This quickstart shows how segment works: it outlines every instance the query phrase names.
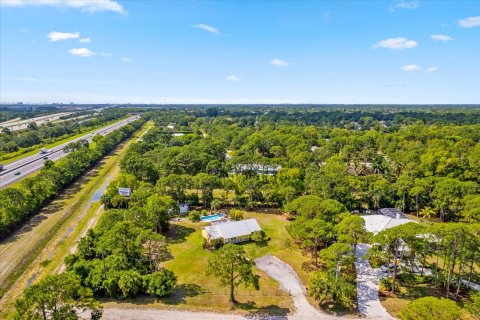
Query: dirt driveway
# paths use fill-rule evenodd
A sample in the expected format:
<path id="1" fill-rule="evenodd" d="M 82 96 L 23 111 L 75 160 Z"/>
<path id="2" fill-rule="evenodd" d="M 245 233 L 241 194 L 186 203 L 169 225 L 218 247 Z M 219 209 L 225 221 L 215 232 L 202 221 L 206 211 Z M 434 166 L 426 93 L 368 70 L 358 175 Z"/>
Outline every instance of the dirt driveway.
<path id="1" fill-rule="evenodd" d="M 304 292 L 304 288 L 298 276 L 291 266 L 276 257 L 270 255 L 266 255 L 255 260 L 256 265 L 257 267 L 279 283 L 281 288 L 292 296 L 295 308 L 295 313 L 288 316 L 288 319 L 308 320 L 319 319 L 338 319 L 339 317 L 321 312 L 313 307 L 307 300 Z"/>

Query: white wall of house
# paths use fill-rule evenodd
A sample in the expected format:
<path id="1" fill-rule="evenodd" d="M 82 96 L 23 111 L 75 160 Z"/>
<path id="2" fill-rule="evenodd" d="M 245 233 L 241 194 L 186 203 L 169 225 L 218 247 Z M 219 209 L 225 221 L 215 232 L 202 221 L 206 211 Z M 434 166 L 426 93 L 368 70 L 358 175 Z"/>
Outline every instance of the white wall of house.
<path id="1" fill-rule="evenodd" d="M 187 203 L 182 203 L 184 204 L 179 204 L 179 210 L 180 214 L 183 214 L 188 213 L 189 209 L 189 204 Z"/>

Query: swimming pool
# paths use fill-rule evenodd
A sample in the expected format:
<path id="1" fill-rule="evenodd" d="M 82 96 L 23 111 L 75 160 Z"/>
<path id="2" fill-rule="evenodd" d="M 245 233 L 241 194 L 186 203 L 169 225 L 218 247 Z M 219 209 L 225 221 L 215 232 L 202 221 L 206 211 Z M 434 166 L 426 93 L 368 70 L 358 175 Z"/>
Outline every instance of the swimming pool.
<path id="1" fill-rule="evenodd" d="M 200 220 L 200 221 L 205 222 L 207 222 L 219 220 L 224 218 L 224 215 L 222 214 L 214 214 L 216 215 L 202 216 Z"/>

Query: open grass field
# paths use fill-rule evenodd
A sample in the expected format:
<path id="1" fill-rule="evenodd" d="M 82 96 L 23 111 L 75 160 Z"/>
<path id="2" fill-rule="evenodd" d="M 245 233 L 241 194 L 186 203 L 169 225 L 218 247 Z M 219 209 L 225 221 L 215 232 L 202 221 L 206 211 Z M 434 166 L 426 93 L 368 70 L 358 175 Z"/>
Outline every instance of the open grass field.
<path id="1" fill-rule="evenodd" d="M 66 190 L 50 204 L 34 217 L 22 228 L 11 236 L 0 243 L 0 286 L 1 290 L 0 311 L 0 319 L 5 318 L 6 314 L 11 311 L 11 303 L 22 292 L 23 288 L 36 281 L 46 274 L 57 272 L 63 264 L 63 258 L 71 252 L 71 248 L 76 245 L 76 241 L 84 234 L 86 228 L 92 227 L 101 214 L 98 201 L 94 206 L 95 193 L 107 184 L 118 172 L 118 165 L 122 155 L 131 143 L 136 141 L 152 124 L 148 122 L 131 138 L 120 145 L 97 165 Z"/>
<path id="2" fill-rule="evenodd" d="M 291 311 L 292 302 L 289 296 L 280 289 L 277 282 L 258 270 L 254 271 L 261 276 L 260 290 L 246 289 L 242 287 L 238 289 L 236 298 L 239 302 L 233 309 L 228 300 L 228 288 L 220 287 L 216 278 L 206 275 L 206 271 L 209 257 L 212 253 L 208 250 L 203 248 L 202 228 L 209 223 L 194 223 L 184 219 L 183 221 L 173 224 L 170 233 L 170 248 L 174 259 L 166 262 L 164 266 L 175 273 L 178 278 L 178 286 L 173 295 L 166 299 L 144 298 L 133 301 L 125 301 L 121 303 L 122 307 L 127 307 L 131 305 L 135 307 L 196 310 L 222 312 L 233 312 L 243 314 L 266 314 L 285 315 Z M 265 245 L 259 245 L 251 242 L 240 244 L 245 250 L 248 256 L 254 259 L 267 254 L 275 255 L 291 265 L 304 281 L 307 277 L 307 272 L 303 270 L 302 265 L 310 258 L 302 256 L 298 249 L 290 249 L 285 246 L 285 240 L 289 237 L 285 228 L 289 222 L 279 215 L 247 212 L 244 218 L 255 218 L 266 233 L 272 239 Z M 113 301 L 105 301 L 107 306 L 112 306 L 117 303 Z"/>

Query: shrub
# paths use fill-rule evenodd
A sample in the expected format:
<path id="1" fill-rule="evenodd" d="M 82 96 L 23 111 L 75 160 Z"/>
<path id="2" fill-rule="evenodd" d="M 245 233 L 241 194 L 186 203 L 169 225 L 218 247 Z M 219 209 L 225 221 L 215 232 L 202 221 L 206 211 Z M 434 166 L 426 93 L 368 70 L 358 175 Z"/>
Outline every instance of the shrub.
<path id="1" fill-rule="evenodd" d="M 466 304 L 465 307 L 468 312 L 475 317 L 476 317 L 480 318 L 480 292 L 476 292 L 476 293 L 471 292 L 470 299 L 471 297 L 472 302 Z"/>
<path id="2" fill-rule="evenodd" d="M 392 282 L 393 282 L 391 278 L 381 278 L 379 282 L 379 289 L 382 291 L 391 291 L 392 289 Z M 399 288 L 398 281 L 395 286 L 395 290 L 398 290 Z"/>
<path id="3" fill-rule="evenodd" d="M 199 212 L 195 210 L 191 211 L 188 215 L 188 217 L 192 222 L 196 222 L 200 221 L 201 217 L 201 216 L 200 212 Z"/>
<path id="4" fill-rule="evenodd" d="M 118 283 L 118 286 L 121 291 L 124 298 L 135 297 L 143 291 L 142 282 L 142 278 L 139 272 L 135 270 L 131 269 L 132 270 L 121 271 Z"/>
<path id="5" fill-rule="evenodd" d="M 150 294 L 154 295 L 158 297 L 164 297 L 170 295 L 173 291 L 176 284 L 176 278 L 173 272 L 166 269 L 162 269 L 162 270 L 143 276 L 144 284 L 145 289 L 146 287 L 146 292 Z"/>
<path id="6" fill-rule="evenodd" d="M 231 220 L 238 221 L 243 219 L 244 217 L 244 212 L 240 210 L 236 209 L 231 209 L 228 215 Z"/>
<path id="7" fill-rule="evenodd" d="M 189 195 L 188 199 L 187 199 L 190 204 L 190 205 L 195 206 L 197 206 L 199 203 L 199 196 L 197 194 L 193 193 L 190 195 Z"/>
<path id="8" fill-rule="evenodd" d="M 372 249 L 367 252 L 364 257 L 364 258 L 368 260 L 370 264 L 373 268 L 379 268 L 379 267 L 387 262 L 383 254 L 380 250 L 372 248 Z"/>
<path id="9" fill-rule="evenodd" d="M 431 297 L 425 297 L 413 301 L 409 303 L 405 309 L 400 313 L 400 319 L 405 320 L 415 320 L 419 319 L 428 320 L 457 320 L 461 319 L 462 315 L 462 309 L 453 301 L 448 299 Z"/>
<path id="10" fill-rule="evenodd" d="M 218 210 L 223 206 L 223 202 L 219 199 L 213 199 L 210 205 L 211 209 L 214 210 Z"/>
<path id="11" fill-rule="evenodd" d="M 266 233 L 262 230 L 258 231 L 256 231 L 251 234 L 251 240 L 257 243 L 260 243 L 268 241 L 269 239 L 266 235 Z"/>
<path id="12" fill-rule="evenodd" d="M 413 274 L 406 272 L 397 275 L 399 281 L 409 285 L 415 285 L 422 284 L 430 282 L 432 277 L 431 276 L 423 275 Z"/>

